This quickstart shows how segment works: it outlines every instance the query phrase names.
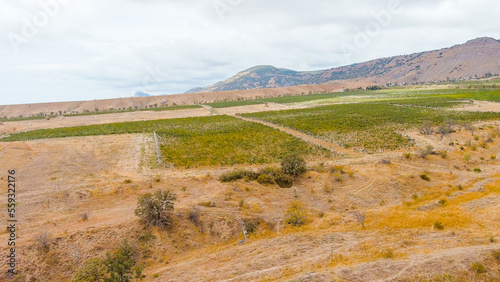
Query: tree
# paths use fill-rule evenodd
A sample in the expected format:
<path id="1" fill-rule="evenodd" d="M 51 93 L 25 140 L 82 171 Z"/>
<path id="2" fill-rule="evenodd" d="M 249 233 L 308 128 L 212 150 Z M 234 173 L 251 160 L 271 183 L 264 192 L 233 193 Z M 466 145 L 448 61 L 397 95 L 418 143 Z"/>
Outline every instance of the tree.
<path id="1" fill-rule="evenodd" d="M 92 258 L 84 263 L 82 267 L 78 269 L 73 278 L 71 282 L 97 282 L 102 281 L 106 278 L 107 270 L 106 266 L 102 260 L 98 258 Z"/>
<path id="2" fill-rule="evenodd" d="M 139 198 L 136 210 L 135 211 L 135 215 L 141 218 L 146 224 L 154 226 L 165 227 L 169 227 L 171 224 L 171 220 L 170 213 L 174 208 L 174 202 L 177 198 L 177 195 L 173 194 L 170 190 L 163 191 L 159 190 L 156 193 L 152 194 L 149 193 L 144 195 Z"/>
<path id="3" fill-rule="evenodd" d="M 129 244 L 127 240 L 124 240 L 120 245 L 118 249 L 112 254 L 108 253 L 105 261 L 104 262 L 108 270 L 110 277 L 107 281 L 120 282 L 127 282 L 131 280 L 133 272 L 133 268 L 136 262 L 137 252 L 133 246 Z"/>
<path id="4" fill-rule="evenodd" d="M 283 160 L 281 164 L 281 166 L 283 173 L 290 175 L 297 176 L 306 172 L 307 169 L 305 160 L 300 156 L 296 154 L 290 154 L 292 155 L 287 155 Z"/>

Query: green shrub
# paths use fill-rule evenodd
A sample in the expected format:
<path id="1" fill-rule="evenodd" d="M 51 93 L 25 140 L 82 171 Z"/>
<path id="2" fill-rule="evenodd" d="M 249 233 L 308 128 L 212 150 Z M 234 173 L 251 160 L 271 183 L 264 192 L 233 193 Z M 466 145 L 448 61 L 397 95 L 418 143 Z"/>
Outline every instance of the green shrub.
<path id="1" fill-rule="evenodd" d="M 149 193 L 144 195 L 139 198 L 136 210 L 135 211 L 135 215 L 141 218 L 146 224 L 154 226 L 165 227 L 169 227 L 171 224 L 170 212 L 174 209 L 174 202 L 177 198 L 177 196 L 168 190 L 163 191 L 159 190 L 154 194 Z"/>
<path id="2" fill-rule="evenodd" d="M 260 184 L 273 184 L 275 183 L 273 177 L 270 176 L 266 174 L 262 174 L 257 178 L 257 182 Z"/>
<path id="3" fill-rule="evenodd" d="M 496 155 L 492 155 L 490 158 L 492 159 L 490 160 L 495 160 L 496 159 Z"/>
<path id="4" fill-rule="evenodd" d="M 438 230 L 443 230 L 444 228 L 443 224 L 441 222 L 437 221 L 435 222 L 434 223 L 434 228 Z"/>
<path id="5" fill-rule="evenodd" d="M 421 179 L 427 181 L 431 181 L 427 174 L 421 174 L 420 177 Z"/>
<path id="6" fill-rule="evenodd" d="M 262 175 L 266 175 L 273 178 L 277 175 L 282 174 L 282 172 L 280 168 L 272 167 L 267 167 L 260 169 L 258 173 L 258 176 Z"/>
<path id="7" fill-rule="evenodd" d="M 285 223 L 294 226 L 301 226 L 307 223 L 307 217 L 305 213 L 302 209 L 302 207 L 300 203 L 296 202 L 292 202 L 290 208 L 286 211 L 285 218 Z"/>
<path id="8" fill-rule="evenodd" d="M 283 172 L 284 173 L 290 175 L 297 176 L 306 172 L 307 169 L 305 160 L 300 156 L 296 154 L 293 154 L 286 156 L 283 160 L 281 164 L 281 168 Z"/>
<path id="9" fill-rule="evenodd" d="M 97 258 L 93 258 L 86 261 L 76 272 L 71 282 L 94 282 L 103 281 L 107 276 L 107 267 L 101 259 Z"/>
<path id="10" fill-rule="evenodd" d="M 483 172 L 482 171 L 480 168 L 476 168 L 472 171 L 479 173 Z"/>
<path id="11" fill-rule="evenodd" d="M 497 260 L 499 264 L 500 262 L 500 250 L 494 250 L 492 253 L 493 258 Z"/>
<path id="12" fill-rule="evenodd" d="M 293 179 L 291 176 L 281 173 L 277 175 L 274 178 L 275 183 L 279 185 L 280 188 L 291 188 L 293 185 Z"/>
<path id="13" fill-rule="evenodd" d="M 474 262 L 473 264 L 472 262 L 472 267 L 473 271 L 474 271 L 480 274 L 488 272 L 487 271 L 487 269 L 485 265 L 480 262 Z"/>
<path id="14" fill-rule="evenodd" d="M 447 151 L 442 151 L 440 154 L 443 159 L 445 159 L 449 156 L 448 155 Z"/>
<path id="15" fill-rule="evenodd" d="M 258 176 L 258 174 L 254 172 L 245 170 L 238 169 L 236 170 L 230 171 L 225 173 L 220 176 L 220 181 L 223 182 L 230 182 L 245 178 L 251 180 L 256 180 Z"/>
<path id="16" fill-rule="evenodd" d="M 244 223 L 245 229 L 248 233 L 249 234 L 254 233 L 257 229 L 260 224 L 260 221 L 257 219 L 247 219 L 243 221 L 245 222 Z"/>
<path id="17" fill-rule="evenodd" d="M 151 241 L 156 239 L 156 236 L 151 233 L 151 231 L 149 231 L 145 233 L 138 236 L 138 241 L 142 243 L 147 243 Z"/>
<path id="18" fill-rule="evenodd" d="M 439 204 L 442 205 L 442 206 L 446 204 L 447 200 L 445 199 L 441 199 L 440 201 L 439 199 Z"/>

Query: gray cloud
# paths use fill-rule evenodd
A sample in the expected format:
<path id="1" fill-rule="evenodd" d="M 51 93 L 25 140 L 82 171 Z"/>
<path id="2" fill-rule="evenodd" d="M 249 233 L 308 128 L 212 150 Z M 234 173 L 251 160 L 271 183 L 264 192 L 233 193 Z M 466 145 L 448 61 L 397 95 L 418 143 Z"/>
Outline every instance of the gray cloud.
<path id="1" fill-rule="evenodd" d="M 341 44 L 354 46 L 355 37 L 377 19 L 374 14 L 386 12 L 392 0 L 377 1 L 359 0 L 350 1 L 284 0 L 267 1 L 261 0 L 224 0 L 154 1 L 110 0 L 106 1 L 44 0 L 40 2 L 27 0 L 5 0 L 0 5 L 0 86 L 0 104 L 95 99 L 131 96 L 134 89 L 143 88 L 153 94 L 168 94 L 181 93 L 193 87 L 207 85 L 226 78 L 243 69 L 260 64 L 268 64 L 298 70 L 310 70 L 334 67 L 387 56 L 417 52 L 451 46 L 481 36 L 500 38 L 499 24 L 495 20 L 500 11 L 500 6 L 492 0 L 464 1 L 432 0 L 401 0 L 402 11 L 391 15 L 390 23 L 369 37 L 369 43 L 346 55 Z M 36 25 L 24 42 L 17 41 L 19 52 L 15 52 L 11 43 L 13 36 L 23 36 L 27 23 Z M 56 9 L 45 10 L 40 3 L 58 3 Z M 44 22 L 44 13 L 48 20 Z"/>

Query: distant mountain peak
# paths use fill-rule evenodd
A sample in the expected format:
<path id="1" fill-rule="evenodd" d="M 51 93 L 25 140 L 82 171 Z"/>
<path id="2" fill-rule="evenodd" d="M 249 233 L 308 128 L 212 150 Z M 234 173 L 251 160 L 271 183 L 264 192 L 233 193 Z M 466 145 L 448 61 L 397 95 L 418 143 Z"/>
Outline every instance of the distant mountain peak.
<path id="1" fill-rule="evenodd" d="M 150 97 L 151 95 L 147 93 L 139 91 L 137 91 L 134 95 L 133 97 Z"/>
<path id="2" fill-rule="evenodd" d="M 452 47 L 443 49 L 406 55 L 377 59 L 366 62 L 324 70 L 312 71 L 297 71 L 275 67 L 270 65 L 258 65 L 240 72 L 225 80 L 203 88 L 192 89 L 187 93 L 202 92 L 209 92 L 271 88 L 332 83 L 350 81 L 368 81 L 378 84 L 405 84 L 442 81 L 458 79 L 469 79 L 481 77 L 488 73 L 495 75 L 500 74 L 500 41 L 489 37 L 480 37 Z"/>
<path id="3" fill-rule="evenodd" d="M 490 44 L 494 43 L 496 44 L 500 43 L 500 41 L 490 37 L 480 37 L 475 39 L 467 41 L 466 44 Z"/>

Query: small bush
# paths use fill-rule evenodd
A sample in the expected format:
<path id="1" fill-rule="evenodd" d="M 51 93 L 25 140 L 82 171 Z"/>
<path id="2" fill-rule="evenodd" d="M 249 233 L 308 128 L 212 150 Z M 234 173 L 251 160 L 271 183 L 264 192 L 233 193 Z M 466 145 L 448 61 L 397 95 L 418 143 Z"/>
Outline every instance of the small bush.
<path id="1" fill-rule="evenodd" d="M 89 216 L 89 214 L 87 213 L 81 213 L 79 216 L 79 218 L 83 221 L 87 221 Z"/>
<path id="2" fill-rule="evenodd" d="M 338 182 L 342 182 L 344 179 L 344 175 L 339 171 L 337 171 L 333 173 L 333 175 L 334 179 Z"/>
<path id="3" fill-rule="evenodd" d="M 51 242 L 52 242 L 52 237 L 50 233 L 46 231 L 36 235 L 35 238 L 36 247 L 41 250 L 47 252 L 49 251 Z"/>
<path id="4" fill-rule="evenodd" d="M 492 253 L 493 258 L 497 260 L 499 264 L 500 262 L 500 250 L 494 250 Z"/>
<path id="5" fill-rule="evenodd" d="M 443 159 L 447 159 L 448 155 L 448 152 L 446 151 L 442 151 L 440 154 L 440 155 L 442 158 Z"/>
<path id="6" fill-rule="evenodd" d="M 419 150 L 419 156 L 424 159 L 426 159 L 428 155 L 432 154 L 433 152 L 434 154 L 434 147 L 431 145 L 429 145 L 424 149 Z"/>
<path id="7" fill-rule="evenodd" d="M 130 179 L 126 179 L 124 182 L 124 184 L 128 184 L 132 183 L 132 180 Z"/>
<path id="8" fill-rule="evenodd" d="M 260 184 L 273 184 L 275 183 L 273 177 L 270 176 L 266 174 L 262 174 L 257 178 L 257 182 Z"/>
<path id="9" fill-rule="evenodd" d="M 365 227 L 366 214 L 365 212 L 353 211 L 351 213 L 362 226 L 364 229 Z"/>
<path id="10" fill-rule="evenodd" d="M 438 230 L 443 230 L 444 228 L 443 224 L 441 222 L 437 221 L 435 222 L 434 223 L 434 228 Z"/>
<path id="11" fill-rule="evenodd" d="M 274 167 L 266 167 L 264 168 L 259 170 L 258 175 L 257 173 L 257 178 L 261 175 L 266 175 L 272 178 L 273 178 L 280 174 L 284 174 L 283 173 L 280 168 Z"/>
<path id="12" fill-rule="evenodd" d="M 485 265 L 480 262 L 474 262 L 471 267 L 473 271 L 474 271 L 480 274 L 488 272 L 487 271 L 487 269 Z"/>
<path id="13" fill-rule="evenodd" d="M 412 154 L 410 153 L 405 153 L 404 156 L 406 159 L 411 160 L 412 158 Z"/>
<path id="14" fill-rule="evenodd" d="M 139 198 L 136 210 L 135 211 L 135 215 L 141 218 L 146 224 L 155 226 L 164 227 L 169 227 L 171 224 L 170 212 L 174 209 L 174 202 L 177 198 L 177 196 L 168 190 L 163 191 L 159 190 L 154 194 L 149 193 L 144 195 Z"/>
<path id="15" fill-rule="evenodd" d="M 422 180 L 427 181 L 431 181 L 428 175 L 426 174 L 421 174 L 420 177 Z"/>
<path id="16" fill-rule="evenodd" d="M 387 159 L 384 159 L 379 162 L 379 163 L 383 165 L 389 165 L 393 163 L 391 161 Z"/>
<path id="17" fill-rule="evenodd" d="M 156 236 L 151 233 L 151 231 L 149 231 L 145 233 L 138 236 L 138 241 L 142 243 L 147 243 L 151 241 L 156 239 Z"/>
<path id="18" fill-rule="evenodd" d="M 279 185 L 280 188 L 291 188 L 293 185 L 293 179 L 291 176 L 281 173 L 277 175 L 274 178 L 275 183 Z"/>
<path id="19" fill-rule="evenodd" d="M 441 199 L 440 201 L 439 199 L 439 204 L 442 206 L 446 204 L 447 202 L 447 200 L 445 199 Z"/>
<path id="20" fill-rule="evenodd" d="M 491 160 L 495 160 L 496 159 L 496 155 L 492 155 L 490 158 Z"/>
<path id="21" fill-rule="evenodd" d="M 297 176 L 306 172 L 307 169 L 305 160 L 300 156 L 296 154 L 292 154 L 285 157 L 282 162 L 281 166 L 283 173 L 290 175 Z"/>
<path id="22" fill-rule="evenodd" d="M 242 198 L 239 202 L 239 207 L 242 208 L 244 207 L 245 200 L 243 199 Z"/>
<path id="23" fill-rule="evenodd" d="M 245 229 L 246 230 L 248 234 L 254 233 L 257 229 L 260 224 L 260 221 L 256 219 L 247 219 L 243 221 L 245 222 L 244 223 Z"/>
<path id="24" fill-rule="evenodd" d="M 302 209 L 302 207 L 300 203 L 296 202 L 292 202 L 290 208 L 286 211 L 285 218 L 285 223 L 294 226 L 301 226 L 307 223 L 307 217 L 305 213 Z"/>
<path id="25" fill-rule="evenodd" d="M 236 170 L 230 171 L 225 173 L 220 176 L 220 181 L 223 182 L 230 182 L 246 178 L 247 179 L 252 180 L 256 180 L 258 176 L 258 174 L 254 172 L 238 169 Z"/>
<path id="26" fill-rule="evenodd" d="M 205 202 L 201 202 L 197 204 L 200 206 L 208 207 L 209 208 L 214 206 L 213 202 L 212 201 L 209 201 Z"/>
<path id="27" fill-rule="evenodd" d="M 483 171 L 479 168 L 475 168 L 473 171 L 477 173 L 481 173 Z"/>
<path id="28" fill-rule="evenodd" d="M 326 184 L 325 186 L 324 184 L 323 190 L 324 192 L 329 194 L 333 192 L 333 187 L 330 185 Z"/>
<path id="29" fill-rule="evenodd" d="M 194 224 L 197 226 L 200 224 L 200 213 L 199 208 L 195 206 L 196 207 L 193 207 L 191 211 L 190 211 L 188 215 L 188 219 Z"/>

